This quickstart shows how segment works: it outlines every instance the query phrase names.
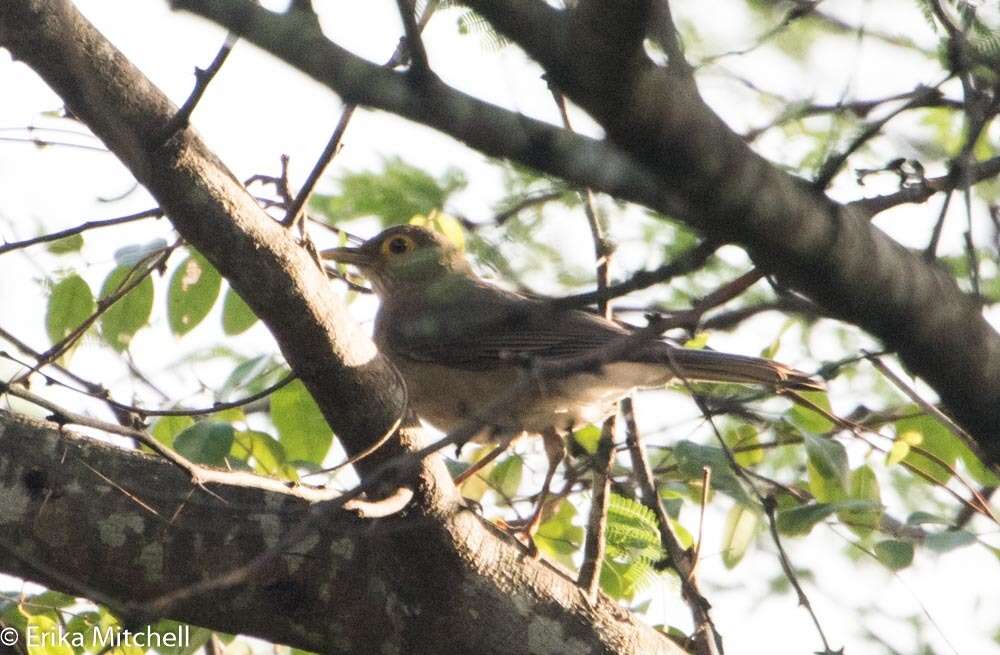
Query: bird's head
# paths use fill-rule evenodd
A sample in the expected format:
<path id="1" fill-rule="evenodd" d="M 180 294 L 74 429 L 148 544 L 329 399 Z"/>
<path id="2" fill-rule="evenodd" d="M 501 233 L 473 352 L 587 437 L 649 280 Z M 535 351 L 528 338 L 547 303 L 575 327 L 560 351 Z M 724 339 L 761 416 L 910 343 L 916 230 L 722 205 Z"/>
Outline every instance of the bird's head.
<path id="1" fill-rule="evenodd" d="M 381 296 L 403 289 L 430 288 L 454 276 L 468 277 L 474 275 L 462 252 L 444 236 L 425 228 L 413 225 L 399 225 L 387 229 L 358 247 L 333 248 L 322 252 L 324 258 L 356 266 L 372 283 L 377 293 Z"/>

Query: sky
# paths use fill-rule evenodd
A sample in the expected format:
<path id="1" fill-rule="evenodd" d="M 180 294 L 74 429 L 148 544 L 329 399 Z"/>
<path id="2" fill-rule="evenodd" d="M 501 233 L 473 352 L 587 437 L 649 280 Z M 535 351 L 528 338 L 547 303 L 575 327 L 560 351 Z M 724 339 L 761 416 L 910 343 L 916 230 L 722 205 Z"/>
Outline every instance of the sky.
<path id="1" fill-rule="evenodd" d="M 982 548 L 965 549 L 952 556 L 932 558 L 918 552 L 916 565 L 891 578 L 863 558 L 853 564 L 841 554 L 845 540 L 832 530 L 820 529 L 805 539 L 785 540 L 793 562 L 810 562 L 817 576 L 806 588 L 832 644 L 847 643 L 851 655 L 868 652 L 855 638 L 859 615 L 848 608 L 870 604 L 904 617 L 926 611 L 940 630 L 927 626 L 928 638 L 939 653 L 981 654 L 997 651 L 987 631 L 996 629 L 1000 598 L 968 594 L 965 589 L 1000 589 L 1000 568 Z M 26 134 L 13 128 L 36 125 L 81 131 L 79 126 L 41 114 L 58 110 L 62 102 L 26 68 L 0 52 L 0 89 L 6 90 L 0 108 L 0 237 L 9 241 L 154 206 L 112 155 L 88 149 L 44 148 L 2 139 Z M 289 154 L 292 185 L 304 179 L 338 119 L 342 104 L 333 93 L 251 46 L 240 43 L 194 113 L 193 124 L 207 143 L 241 179 L 257 173 L 278 174 L 280 155 Z M 747 73 L 773 93 L 834 103 L 840 96 L 880 97 L 912 88 L 914 79 L 927 82 L 919 62 L 894 54 L 892 72 L 870 62 L 884 61 L 887 46 L 866 38 L 849 47 L 821 48 L 798 67 L 766 50 L 728 59 L 699 79 L 702 92 L 733 128 L 741 130 L 766 123 L 772 113 L 740 100 L 745 92 L 725 72 Z M 714 616 L 731 653 L 792 655 L 820 648 L 808 616 L 796 607 L 793 593 L 769 594 L 767 583 L 777 569 L 772 545 L 765 538 L 736 570 L 727 571 L 709 547 L 699 570 L 714 603 Z M 193 84 L 193 66 L 207 66 L 224 39 L 224 31 L 197 18 L 172 12 L 163 0 L 79 0 L 78 7 L 176 103 L 184 101 Z M 431 130 L 379 112 L 358 111 L 329 173 L 377 167 L 383 157 L 396 156 L 436 173 L 459 166 L 471 182 L 448 209 L 479 221 L 488 218 L 500 193 L 498 170 L 480 155 Z M 554 123 L 559 119 L 538 68 L 514 47 L 494 51 L 456 34 L 454 10 L 439 13 L 426 29 L 425 42 L 432 67 L 444 80 L 476 96 Z M 360 55 L 381 63 L 393 52 L 400 34 L 395 2 L 379 0 L 316 0 L 327 36 Z M 35 250 L 0 257 L 0 326 L 30 340 L 41 336 L 45 285 L 63 264 Z M 174 363 L 213 342 L 218 333 L 175 340 L 175 351 L 155 352 L 160 339 L 175 339 L 162 328 L 136 338 L 137 360 L 178 400 L 204 397 L 192 379 L 211 389 L 226 372 L 209 367 L 175 370 Z M 673 2 L 680 23 L 695 25 L 704 41 L 688 44 L 692 52 L 744 48 L 748 16 L 738 2 L 720 3 L 719 15 L 705 19 L 702 2 Z M 81 274 L 98 287 L 120 245 L 170 237 L 169 226 L 160 220 L 88 237 Z M 918 11 L 901 11 L 899 2 L 836 2 L 837 14 L 933 44 L 934 38 Z M 906 245 L 922 247 L 937 210 L 930 205 L 889 211 L 875 222 Z M 780 329 L 781 317 L 762 317 L 736 336 L 712 335 L 714 347 L 753 354 Z M 123 365 L 98 349 L 81 349 L 73 369 L 107 371 L 108 381 L 126 399 L 136 392 Z M 671 585 L 660 585 L 652 594 L 651 620 L 689 626 L 688 614 Z M 696 418 L 697 410 L 666 393 L 641 396 L 638 413 L 656 425 L 665 406 L 676 416 Z M 592 253 L 583 219 L 566 215 L 566 243 L 573 262 L 588 267 Z M 777 161 L 796 161 L 800 144 L 777 135 L 760 139 L 758 150 Z M 859 618 L 906 652 L 909 631 L 864 614 Z M 891 181 L 876 180 L 863 189 L 839 180 L 831 195 L 844 200 L 891 189 Z M 229 344 L 244 353 L 275 350 L 260 326 Z M 721 513 L 706 524 L 705 544 L 721 543 Z M 600 132 L 583 113 L 573 110 L 574 126 L 597 136 Z M 372 302 L 359 302 L 351 306 L 359 321 L 370 321 Z M 906 153 L 905 120 L 890 145 Z M 101 147 L 93 138 L 48 133 L 73 142 Z M 627 254 L 617 264 L 619 273 L 637 267 Z M 888 151 L 872 156 L 873 166 L 898 156 Z M 783 354 L 794 362 L 801 354 L 792 343 Z M 360 221 L 357 231 L 374 230 L 373 223 Z M 727 256 L 738 262 L 744 256 L 734 248 Z M 114 204 L 100 200 L 128 194 Z M 960 247 L 954 240 L 943 244 L 946 250 Z"/>

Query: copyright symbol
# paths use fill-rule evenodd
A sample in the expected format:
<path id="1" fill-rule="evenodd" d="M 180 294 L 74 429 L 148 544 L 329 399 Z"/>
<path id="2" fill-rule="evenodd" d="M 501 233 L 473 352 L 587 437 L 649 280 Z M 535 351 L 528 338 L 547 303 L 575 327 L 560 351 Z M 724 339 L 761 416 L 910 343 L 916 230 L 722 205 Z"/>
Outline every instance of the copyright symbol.
<path id="1" fill-rule="evenodd" d="M 8 626 L 0 629 L 0 645 L 8 646 L 12 646 L 16 644 L 18 640 L 18 633 L 16 629 Z"/>

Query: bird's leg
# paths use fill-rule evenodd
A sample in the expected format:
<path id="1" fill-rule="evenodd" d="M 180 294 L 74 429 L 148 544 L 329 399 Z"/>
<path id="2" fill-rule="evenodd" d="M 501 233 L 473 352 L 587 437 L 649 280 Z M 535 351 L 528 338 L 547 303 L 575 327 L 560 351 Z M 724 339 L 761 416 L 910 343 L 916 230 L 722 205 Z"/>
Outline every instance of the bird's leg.
<path id="1" fill-rule="evenodd" d="M 565 457 L 566 449 L 563 437 L 553 428 L 547 428 L 542 434 L 544 446 L 548 461 L 548 467 L 542 488 L 539 494 L 534 511 L 526 521 L 520 522 L 516 525 L 508 524 L 516 532 L 526 537 L 532 558 L 538 556 L 538 551 L 533 539 L 533 535 L 539 526 L 548 498 L 550 491 L 551 482 L 558 467 Z"/>

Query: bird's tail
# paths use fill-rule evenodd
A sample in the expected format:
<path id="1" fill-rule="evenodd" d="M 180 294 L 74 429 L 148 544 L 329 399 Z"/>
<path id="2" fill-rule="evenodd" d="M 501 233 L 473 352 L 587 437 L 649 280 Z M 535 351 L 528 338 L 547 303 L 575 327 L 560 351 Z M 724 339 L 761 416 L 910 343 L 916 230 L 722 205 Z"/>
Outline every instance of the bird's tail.
<path id="1" fill-rule="evenodd" d="M 762 384 L 784 389 L 803 390 L 825 390 L 824 384 L 805 373 L 771 360 L 708 350 L 699 350 L 673 347 L 663 343 L 670 351 L 661 350 L 656 358 L 671 368 L 675 378 L 686 378 L 696 381 L 705 381 Z"/>

